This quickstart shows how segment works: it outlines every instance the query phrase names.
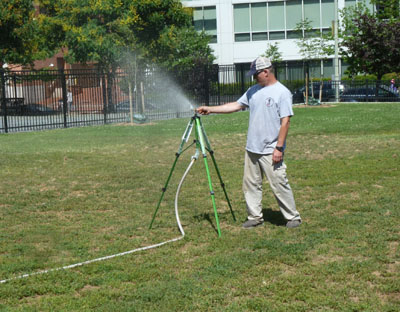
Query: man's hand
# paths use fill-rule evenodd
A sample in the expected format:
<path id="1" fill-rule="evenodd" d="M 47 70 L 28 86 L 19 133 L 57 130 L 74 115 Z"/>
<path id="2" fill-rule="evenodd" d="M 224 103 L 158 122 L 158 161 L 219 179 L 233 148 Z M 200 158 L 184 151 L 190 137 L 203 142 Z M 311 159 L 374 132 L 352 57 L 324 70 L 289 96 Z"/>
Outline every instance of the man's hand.
<path id="1" fill-rule="evenodd" d="M 208 106 L 200 106 L 202 107 L 198 107 L 196 110 L 196 112 L 202 115 L 209 115 L 211 112 L 211 108 Z"/>
<path id="2" fill-rule="evenodd" d="M 275 149 L 272 155 L 272 160 L 274 163 L 278 163 L 282 161 L 283 159 L 283 152 L 281 152 L 276 149 Z"/>

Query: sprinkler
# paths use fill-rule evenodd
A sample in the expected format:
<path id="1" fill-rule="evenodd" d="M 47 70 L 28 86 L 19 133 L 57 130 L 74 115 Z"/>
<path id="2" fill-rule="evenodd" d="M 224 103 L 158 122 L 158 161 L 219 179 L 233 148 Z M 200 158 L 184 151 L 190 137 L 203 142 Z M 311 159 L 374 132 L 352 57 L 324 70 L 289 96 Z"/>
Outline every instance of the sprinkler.
<path id="1" fill-rule="evenodd" d="M 200 154 L 202 154 L 204 161 L 210 192 L 217 227 L 218 235 L 221 238 L 221 233 L 218 215 L 215 202 L 214 191 L 212 185 L 210 173 L 207 158 L 207 152 L 209 153 L 213 162 L 218 177 L 233 218 L 235 222 L 236 220 L 228 195 L 214 156 L 214 152 L 212 149 L 199 115 L 195 111 L 194 115 L 188 123 L 184 133 L 176 155 L 176 157 L 168 176 L 165 184 L 162 189 L 162 193 L 152 218 L 149 229 L 151 229 L 155 218 L 168 186 L 170 180 L 180 155 L 193 145 L 196 145 L 196 152 L 184 174 L 181 181 L 178 186 L 175 201 L 175 209 L 178 226 L 183 236 L 184 232 L 179 219 L 177 201 L 179 194 L 181 185 L 192 166 Z M 184 149 L 184 146 L 188 141 L 194 126 L 195 130 L 195 139 L 191 145 Z"/>

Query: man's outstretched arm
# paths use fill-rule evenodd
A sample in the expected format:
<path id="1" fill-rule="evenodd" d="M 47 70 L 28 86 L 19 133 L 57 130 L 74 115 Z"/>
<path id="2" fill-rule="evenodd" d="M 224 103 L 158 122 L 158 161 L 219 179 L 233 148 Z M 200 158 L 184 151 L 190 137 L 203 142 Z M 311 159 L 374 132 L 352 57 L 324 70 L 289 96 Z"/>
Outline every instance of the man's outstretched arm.
<path id="1" fill-rule="evenodd" d="M 202 115 L 207 115 L 211 113 L 230 113 L 240 111 L 243 107 L 242 105 L 237 102 L 232 102 L 217 106 L 202 106 L 196 109 L 196 112 Z"/>

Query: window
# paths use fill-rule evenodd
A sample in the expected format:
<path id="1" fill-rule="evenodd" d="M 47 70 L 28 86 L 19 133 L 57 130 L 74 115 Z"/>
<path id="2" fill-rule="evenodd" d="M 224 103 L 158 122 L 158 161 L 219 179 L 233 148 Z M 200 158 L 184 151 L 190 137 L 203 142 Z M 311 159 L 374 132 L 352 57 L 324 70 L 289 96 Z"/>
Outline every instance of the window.
<path id="1" fill-rule="evenodd" d="M 334 0 L 322 0 L 321 3 L 321 18 L 322 16 L 321 26 L 324 28 L 328 28 L 332 27 L 332 21 L 334 21 L 335 17 L 335 11 Z"/>
<path id="2" fill-rule="evenodd" d="M 334 74 L 334 69 L 333 60 L 331 59 L 327 60 L 324 60 L 323 63 L 323 77 L 326 78 L 332 78 Z"/>
<path id="3" fill-rule="evenodd" d="M 235 41 L 250 41 L 250 13 L 249 4 L 235 4 L 234 7 L 234 23 Z"/>
<path id="4" fill-rule="evenodd" d="M 296 39 L 302 36 L 302 33 L 295 31 L 297 24 L 306 18 L 310 21 L 313 31 L 306 35 L 319 36 L 323 33 L 329 33 L 335 16 L 334 0 L 292 0 L 278 1 L 268 1 L 264 2 L 233 4 L 235 42 L 246 41 L 269 40 L 292 39 Z M 354 4 L 358 1 L 367 1 L 369 4 L 371 0 L 346 0 L 346 5 Z"/>
<path id="5" fill-rule="evenodd" d="M 216 11 L 216 6 L 210 6 L 208 7 L 200 7 L 194 8 L 193 15 L 193 25 L 197 31 L 204 31 L 211 36 L 211 43 L 217 43 L 217 34 Z"/>
<path id="6" fill-rule="evenodd" d="M 272 40 L 285 39 L 285 19 L 284 2 L 272 2 L 268 4 L 268 15 L 269 23 L 270 39 Z"/>
<path id="7" fill-rule="evenodd" d="M 303 62 L 295 61 L 288 61 L 287 64 L 287 79 L 290 80 L 300 80 L 304 79 L 304 66 Z"/>
<path id="8" fill-rule="evenodd" d="M 345 6 L 346 8 L 351 6 L 355 6 L 357 2 L 356 0 L 345 0 Z"/>
<path id="9" fill-rule="evenodd" d="M 300 37 L 301 35 L 300 33 L 293 31 L 296 27 L 296 25 L 302 21 L 302 1 L 300 0 L 297 0 L 293 1 L 288 1 L 286 4 L 286 18 L 287 38 L 290 39 L 295 39 Z"/>
<path id="10" fill-rule="evenodd" d="M 345 0 L 345 6 L 346 8 L 351 6 L 355 6 L 357 3 L 361 3 L 365 4 L 365 5 L 370 11 L 374 11 L 374 6 L 371 2 L 371 0 Z"/>
<path id="11" fill-rule="evenodd" d="M 310 20 L 312 28 L 320 28 L 320 1 L 318 0 L 304 0 L 304 18 Z"/>
<path id="12" fill-rule="evenodd" d="M 253 41 L 264 40 L 268 40 L 268 36 L 267 29 L 268 28 L 267 21 L 267 7 L 266 3 L 253 3 L 255 4 L 251 4 L 251 21 L 252 39 Z"/>
<path id="13" fill-rule="evenodd" d="M 358 2 L 363 2 L 370 11 L 373 12 L 374 10 L 374 6 L 371 2 L 371 0 L 358 0 Z"/>

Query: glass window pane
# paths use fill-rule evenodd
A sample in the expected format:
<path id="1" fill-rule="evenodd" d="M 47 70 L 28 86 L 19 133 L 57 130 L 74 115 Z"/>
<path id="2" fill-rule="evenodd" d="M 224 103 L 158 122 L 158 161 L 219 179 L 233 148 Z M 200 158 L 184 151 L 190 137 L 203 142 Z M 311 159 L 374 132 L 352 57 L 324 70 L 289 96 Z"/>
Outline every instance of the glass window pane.
<path id="1" fill-rule="evenodd" d="M 320 61 L 311 61 L 310 60 L 309 65 L 310 78 L 315 78 L 320 77 L 321 73 L 321 65 Z"/>
<path id="2" fill-rule="evenodd" d="M 321 1 L 322 9 L 322 27 L 332 27 L 332 21 L 334 20 L 335 16 L 334 0 L 323 0 Z"/>
<path id="3" fill-rule="evenodd" d="M 305 31 L 304 34 L 305 38 L 313 38 L 320 37 L 321 35 L 321 33 L 319 29 L 314 29 L 310 31 Z"/>
<path id="4" fill-rule="evenodd" d="M 347 7 L 356 5 L 356 0 L 345 0 L 345 5 L 346 9 Z"/>
<path id="5" fill-rule="evenodd" d="M 244 34 L 235 34 L 235 42 L 251 41 L 250 40 L 250 34 L 248 33 Z"/>
<path id="6" fill-rule="evenodd" d="M 341 76 L 347 76 L 347 72 L 346 74 L 348 67 L 349 69 L 349 65 L 343 61 L 341 61 Z"/>
<path id="7" fill-rule="evenodd" d="M 208 34 L 212 35 L 216 35 L 217 31 L 216 20 L 216 8 L 214 7 L 204 7 L 204 29 Z"/>
<path id="8" fill-rule="evenodd" d="M 311 22 L 311 26 L 314 28 L 319 28 L 320 26 L 320 5 L 319 0 L 304 0 L 304 12 L 305 18 L 309 19 Z"/>
<path id="9" fill-rule="evenodd" d="M 334 36 L 332 28 L 328 29 L 324 29 L 322 30 L 322 34 L 326 36 Z"/>
<path id="10" fill-rule="evenodd" d="M 269 26 L 269 30 L 284 30 L 285 28 L 284 21 L 284 2 L 271 2 L 269 3 L 268 4 L 268 14 Z"/>
<path id="11" fill-rule="evenodd" d="M 331 78 L 334 73 L 333 60 L 324 60 L 323 65 L 323 71 L 324 69 L 323 76 L 325 78 Z"/>
<path id="12" fill-rule="evenodd" d="M 360 1 L 363 2 L 370 11 L 370 12 L 374 12 L 374 6 L 371 2 L 371 0 L 364 0 Z"/>
<path id="13" fill-rule="evenodd" d="M 234 32 L 249 32 L 250 30 L 250 24 L 249 5 L 247 4 L 238 4 L 234 5 Z"/>
<path id="14" fill-rule="evenodd" d="M 193 18 L 194 28 L 198 31 L 203 31 L 204 27 L 203 22 L 203 12 L 202 8 L 194 8 L 193 13 Z"/>
<path id="15" fill-rule="evenodd" d="M 267 31 L 267 8 L 266 3 L 253 3 L 255 4 L 251 4 L 251 22 L 252 28 L 251 26 L 252 31 Z"/>
<path id="16" fill-rule="evenodd" d="M 276 40 L 285 39 L 285 32 L 283 31 L 279 31 L 281 32 L 270 32 L 269 35 L 269 39 L 272 40 Z"/>
<path id="17" fill-rule="evenodd" d="M 287 31 L 287 39 L 297 39 L 302 37 L 302 33 L 301 32 L 291 31 Z"/>
<path id="18" fill-rule="evenodd" d="M 255 41 L 268 40 L 268 33 L 266 32 L 263 32 L 259 33 L 253 33 L 252 36 L 252 41 Z"/>
<path id="19" fill-rule="evenodd" d="M 304 79 L 304 71 L 303 64 L 300 62 L 293 61 L 289 61 L 287 62 L 288 66 L 287 68 L 288 78 L 290 80 L 300 80 Z"/>
<path id="20" fill-rule="evenodd" d="M 302 9 L 301 0 L 295 0 L 293 1 L 287 1 L 286 6 L 286 28 L 289 29 L 295 29 L 297 23 L 301 22 L 302 18 Z"/>

